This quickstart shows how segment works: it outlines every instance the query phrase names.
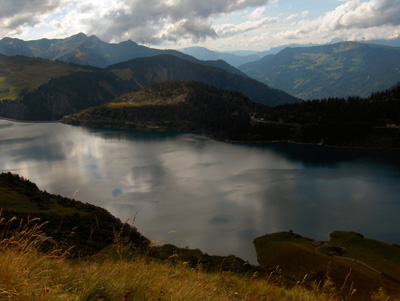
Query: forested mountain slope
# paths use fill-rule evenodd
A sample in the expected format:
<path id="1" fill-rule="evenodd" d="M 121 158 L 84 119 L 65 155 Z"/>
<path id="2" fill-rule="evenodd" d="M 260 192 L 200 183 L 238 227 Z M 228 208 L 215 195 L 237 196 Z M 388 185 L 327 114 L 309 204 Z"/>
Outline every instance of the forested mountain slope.
<path id="1" fill-rule="evenodd" d="M 287 48 L 274 55 L 269 55 L 257 61 L 240 66 L 240 70 L 252 77 L 276 88 L 281 89 L 304 100 L 311 99 L 318 99 L 330 97 L 342 97 L 355 96 L 366 97 L 373 92 L 385 90 L 400 81 L 400 48 L 371 44 L 351 42 L 344 42 L 329 45 L 295 48 Z"/>

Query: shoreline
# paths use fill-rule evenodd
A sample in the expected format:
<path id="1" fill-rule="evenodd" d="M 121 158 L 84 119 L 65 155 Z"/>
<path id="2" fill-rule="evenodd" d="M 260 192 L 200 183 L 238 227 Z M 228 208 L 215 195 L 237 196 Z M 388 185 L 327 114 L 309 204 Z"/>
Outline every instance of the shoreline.
<path id="1" fill-rule="evenodd" d="M 299 145 L 312 146 L 316 146 L 337 149 L 360 150 L 389 150 L 393 151 L 400 150 L 400 148 L 367 147 L 347 146 L 328 145 L 321 143 L 314 143 L 298 142 L 290 140 L 231 140 L 227 139 L 225 140 L 217 139 L 213 137 L 206 135 L 194 132 L 188 132 L 186 133 L 194 134 L 208 138 L 217 141 L 231 143 L 235 144 L 246 143 L 258 144 L 267 143 L 283 143 Z M 182 132 L 182 131 L 171 129 L 144 128 L 139 129 L 119 127 L 108 126 L 80 125 L 70 123 L 66 123 L 61 120 L 63 119 L 58 120 L 42 121 L 38 121 L 20 120 L 3 117 L 0 117 L 0 120 L 11 121 L 11 122 L 31 124 L 50 123 L 59 123 L 67 125 L 77 126 L 81 127 L 105 129 L 118 130 L 130 130 L 154 132 L 160 132 L 171 131 Z"/>
<path id="2" fill-rule="evenodd" d="M 23 120 L 11 119 L 13 118 L 0 117 L 0 121 L 2 120 L 14 122 L 19 123 L 30 123 L 34 124 L 43 123 L 61 123 L 61 120 L 51 121 L 35 121 Z"/>

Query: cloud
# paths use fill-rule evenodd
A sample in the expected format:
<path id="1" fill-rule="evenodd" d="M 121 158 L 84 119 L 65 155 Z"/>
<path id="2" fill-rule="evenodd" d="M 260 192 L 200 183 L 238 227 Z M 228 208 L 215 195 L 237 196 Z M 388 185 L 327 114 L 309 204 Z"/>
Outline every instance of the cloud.
<path id="1" fill-rule="evenodd" d="M 359 0 L 352 0 L 340 6 L 335 10 L 326 14 L 321 23 L 320 27 L 321 29 L 336 30 L 343 28 L 349 29 L 352 28 L 366 28 L 387 25 L 400 25 L 400 0 L 372 0 L 368 2 L 362 2 Z"/>
<path id="2" fill-rule="evenodd" d="M 302 38 L 312 33 L 326 33 L 331 34 L 338 31 L 357 29 L 361 30 L 379 27 L 394 27 L 400 25 L 400 0 L 371 0 L 367 2 L 362 2 L 359 0 L 350 0 L 339 6 L 334 10 L 327 13 L 323 16 L 313 20 L 303 20 L 298 22 L 297 29 L 279 33 L 277 36 L 281 38 L 292 39 Z M 304 14 L 308 14 L 308 12 L 303 12 Z"/>
<path id="3" fill-rule="evenodd" d="M 217 27 L 217 32 L 219 37 L 226 37 L 235 35 L 257 29 L 265 25 L 275 23 L 278 21 L 278 18 L 273 18 L 265 17 L 265 18 L 258 20 L 245 22 L 238 25 L 232 24 L 224 24 Z"/>
<path id="4" fill-rule="evenodd" d="M 138 1 L 120 0 L 124 5 L 124 10 L 114 9 L 108 11 L 104 18 L 109 25 L 99 28 L 98 22 L 92 23 L 88 30 L 95 33 L 107 40 L 120 40 L 124 38 L 120 36 L 121 30 L 128 36 L 139 42 L 155 44 L 164 40 L 173 41 L 181 38 L 190 39 L 194 42 L 202 41 L 209 37 L 214 39 L 217 35 L 210 21 L 210 17 L 218 16 L 251 7 L 261 6 L 266 4 L 268 0 L 221 0 L 217 1 L 211 0 L 171 0 L 166 2 L 159 0 Z"/>
<path id="5" fill-rule="evenodd" d="M 208 37 L 214 38 L 218 35 L 212 27 L 210 23 L 202 19 L 198 18 L 196 19 L 184 20 L 176 24 L 169 30 L 161 36 L 160 40 L 176 41 L 182 38 L 188 38 L 192 39 L 192 41 L 196 43 L 200 41 L 204 41 Z"/>
<path id="6" fill-rule="evenodd" d="M 294 19 L 300 16 L 298 15 L 300 14 L 292 14 L 285 19 L 288 21 L 293 20 Z"/>
<path id="7" fill-rule="evenodd" d="M 42 26 L 51 26 L 55 29 L 49 36 L 65 35 L 83 31 L 89 34 L 94 34 L 107 41 L 120 41 L 128 39 L 132 39 L 140 43 L 158 43 L 164 40 L 173 41 L 181 38 L 190 39 L 194 42 L 216 37 L 217 34 L 210 21 L 211 18 L 253 7 L 265 6 L 268 0 L 174 0 L 115 0 L 111 1 L 101 0 L 73 0 L 73 2 L 65 0 L 0 0 L 0 33 L 7 33 L 13 35 L 20 33 L 28 27 L 38 26 L 40 22 Z M 60 14 L 57 18 L 51 16 L 56 12 Z M 49 17 L 51 21 L 40 21 Z M 72 29 L 79 29 L 73 33 Z"/>

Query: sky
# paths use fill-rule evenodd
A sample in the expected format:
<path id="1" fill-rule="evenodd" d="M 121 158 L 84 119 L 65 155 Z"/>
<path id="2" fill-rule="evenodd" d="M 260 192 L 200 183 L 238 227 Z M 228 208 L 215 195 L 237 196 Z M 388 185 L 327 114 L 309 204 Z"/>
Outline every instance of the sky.
<path id="1" fill-rule="evenodd" d="M 88 35 L 95 35 L 105 42 L 116 43 L 130 39 L 140 44 L 151 47 L 179 49 L 192 46 L 200 46 L 219 51 L 248 50 L 264 51 L 280 45 L 313 43 L 319 44 L 342 40 L 364 40 L 397 38 L 400 34 L 400 0 L 145 0 L 0 0 L 0 38 L 9 37 L 31 40 L 46 38 L 64 38 L 82 32 Z"/>

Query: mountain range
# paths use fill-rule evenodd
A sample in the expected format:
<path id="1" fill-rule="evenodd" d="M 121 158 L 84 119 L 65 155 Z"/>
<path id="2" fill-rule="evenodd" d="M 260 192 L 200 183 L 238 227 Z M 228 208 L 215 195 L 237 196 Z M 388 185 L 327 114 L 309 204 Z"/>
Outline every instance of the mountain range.
<path id="1" fill-rule="evenodd" d="M 189 47 L 178 50 L 186 54 L 194 57 L 201 60 L 223 60 L 236 68 L 244 64 L 256 61 L 267 55 L 276 54 L 282 50 L 289 47 L 305 47 L 318 46 L 315 44 L 289 44 L 270 48 L 269 50 L 263 51 L 235 51 L 227 52 L 213 51 L 208 49 L 204 47 Z"/>
<path id="2" fill-rule="evenodd" d="M 172 80 L 186 81 L 195 80 L 224 89 L 239 92 L 259 103 L 270 105 L 298 102 L 303 99 L 358 96 L 365 97 L 374 92 L 386 90 L 400 81 L 400 48 L 367 43 L 347 42 L 318 46 L 296 45 L 282 49 L 284 46 L 271 49 L 267 52 L 214 52 L 204 48 L 188 48 L 181 50 L 208 60 L 204 61 L 179 51 L 155 49 L 139 45 L 132 41 L 117 43 L 106 43 L 94 36 L 87 36 L 81 33 L 64 39 L 45 39 L 29 41 L 7 38 L 0 40 L 0 67 L 0 99 L 7 99 L 0 104 L 0 114 L 4 117 L 28 120 L 54 120 L 90 106 L 110 101 L 123 93 L 142 88 L 153 83 Z M 237 69 L 220 58 L 224 58 L 234 65 L 258 58 L 265 54 L 263 58 L 242 65 Z M 395 44 L 398 39 L 375 42 Z"/>
<path id="3" fill-rule="evenodd" d="M 223 60 L 236 68 L 248 63 L 254 62 L 262 58 L 267 55 L 276 54 L 286 48 L 300 48 L 326 45 L 333 44 L 340 42 L 344 42 L 341 40 L 334 40 L 329 43 L 323 44 L 314 44 L 310 43 L 306 44 L 301 44 L 295 43 L 273 47 L 268 50 L 262 51 L 254 51 L 250 50 L 244 51 L 216 51 L 210 50 L 204 47 L 189 47 L 178 50 L 192 56 L 198 59 L 203 60 Z M 383 39 L 377 40 L 357 41 L 361 43 L 384 45 L 385 46 L 400 47 L 400 37 L 393 39 Z"/>
<path id="4" fill-rule="evenodd" d="M 69 63 L 94 66 L 104 68 L 114 64 L 137 58 L 149 57 L 164 54 L 169 54 L 197 64 L 218 67 L 232 73 L 251 77 L 273 87 L 283 90 L 302 99 L 357 96 L 366 97 L 372 92 L 381 91 L 389 88 L 400 80 L 399 61 L 400 38 L 387 40 L 376 40 L 357 42 L 343 42 L 323 45 L 305 44 L 293 44 L 280 46 L 272 48 L 267 51 L 242 51 L 220 52 L 201 47 L 192 47 L 181 49 L 180 51 L 155 49 L 140 45 L 130 40 L 119 43 L 107 43 L 94 36 L 88 36 L 81 33 L 64 39 L 45 39 L 26 41 L 10 38 L 3 38 L 0 42 L 0 53 L 8 56 L 21 55 L 31 57 L 39 57 L 51 60 L 57 60 Z"/>
<path id="5" fill-rule="evenodd" d="M 170 54 L 195 63 L 214 66 L 222 68 L 230 72 L 243 75 L 240 71 L 222 60 L 205 62 L 194 57 L 175 50 L 163 50 L 146 47 L 129 40 L 117 44 L 104 42 L 94 35 L 88 36 L 82 33 L 63 39 L 44 39 L 28 41 L 12 38 L 3 38 L 0 42 L 0 54 L 11 56 L 20 55 L 30 57 L 38 57 L 53 60 L 57 60 L 68 63 L 73 63 L 83 65 L 88 65 L 103 68 L 113 64 L 137 58 L 154 56 L 164 54 Z"/>

